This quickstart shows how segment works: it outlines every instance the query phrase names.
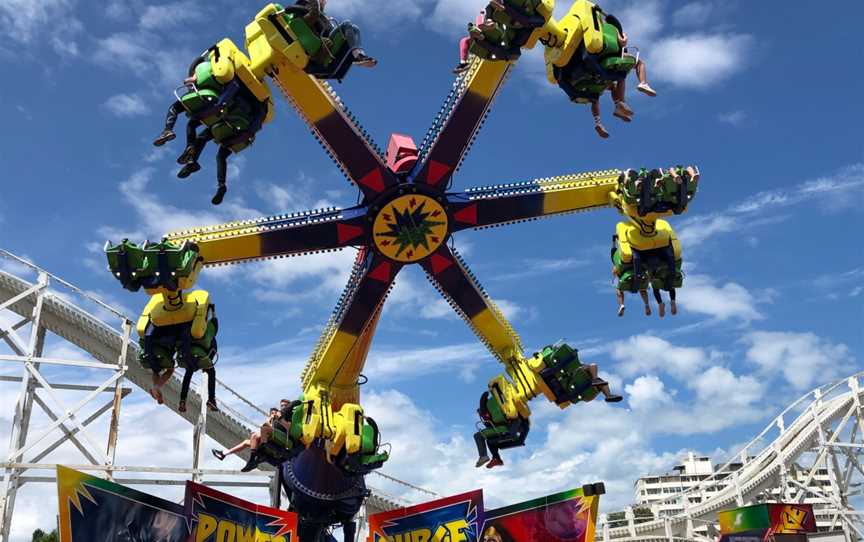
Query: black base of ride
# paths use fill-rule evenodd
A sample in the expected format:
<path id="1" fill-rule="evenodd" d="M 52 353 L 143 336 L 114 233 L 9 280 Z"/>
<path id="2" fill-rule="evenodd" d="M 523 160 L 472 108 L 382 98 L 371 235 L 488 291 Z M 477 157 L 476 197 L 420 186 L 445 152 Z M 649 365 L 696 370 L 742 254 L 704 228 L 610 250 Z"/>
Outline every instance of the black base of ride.
<path id="1" fill-rule="evenodd" d="M 290 502 L 290 510 L 296 512 L 299 518 L 298 537 L 305 542 L 327 542 L 327 530 L 334 525 L 342 525 L 343 530 L 357 529 L 352 520 L 369 494 L 362 475 L 351 476 L 327 462 L 323 446 L 315 444 L 281 466 L 281 482 Z"/>

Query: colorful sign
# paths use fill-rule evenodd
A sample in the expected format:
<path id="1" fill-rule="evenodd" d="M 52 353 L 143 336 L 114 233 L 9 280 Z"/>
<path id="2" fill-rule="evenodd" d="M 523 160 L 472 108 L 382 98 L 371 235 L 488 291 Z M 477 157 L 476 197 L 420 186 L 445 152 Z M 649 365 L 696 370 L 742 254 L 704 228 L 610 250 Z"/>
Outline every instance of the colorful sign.
<path id="1" fill-rule="evenodd" d="M 720 527 L 722 535 L 728 535 L 746 533 L 752 535 L 759 535 L 763 537 L 775 534 L 792 534 L 816 532 L 816 523 L 812 505 L 806 504 L 792 504 L 768 503 L 719 512 Z"/>
<path id="2" fill-rule="evenodd" d="M 599 496 L 584 496 L 581 488 L 485 512 L 486 518 L 480 542 L 594 542 L 599 502 Z"/>
<path id="3" fill-rule="evenodd" d="M 297 514 L 251 503 L 194 482 L 186 482 L 185 512 L 190 524 L 191 542 L 297 542 Z"/>
<path id="4" fill-rule="evenodd" d="M 61 542 L 127 541 L 154 540 L 161 542 L 186 542 L 189 534 L 183 507 L 175 503 L 154 497 L 109 481 L 67 468 L 58 465 L 57 472 L 59 507 L 59 529 Z"/>
<path id="5" fill-rule="evenodd" d="M 369 534 L 367 542 L 479 542 L 478 532 L 483 522 L 483 502 L 482 489 L 471 492 L 391 511 L 370 515 L 369 520 Z"/>

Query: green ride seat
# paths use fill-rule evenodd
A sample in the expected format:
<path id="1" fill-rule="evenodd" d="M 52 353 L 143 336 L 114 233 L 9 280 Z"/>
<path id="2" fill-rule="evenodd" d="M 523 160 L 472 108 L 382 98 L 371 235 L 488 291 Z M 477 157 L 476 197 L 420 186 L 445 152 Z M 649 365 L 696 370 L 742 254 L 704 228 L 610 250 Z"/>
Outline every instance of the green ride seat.
<path id="1" fill-rule="evenodd" d="M 177 289 L 177 280 L 194 275 L 199 256 L 199 248 L 193 243 L 185 243 L 179 246 L 166 241 L 159 243 L 146 242 L 141 247 L 124 239 L 119 245 L 106 244 L 105 251 L 111 273 L 120 281 L 124 288 L 135 291 L 143 287 L 148 289 L 162 287 L 172 290 Z"/>
<path id="2" fill-rule="evenodd" d="M 258 449 L 259 451 L 261 460 L 270 464 L 277 468 L 285 462 L 291 459 L 304 449 L 302 445 L 291 437 L 282 425 L 277 423 L 273 425 L 273 430 L 268 440 Z"/>
<path id="3" fill-rule="evenodd" d="M 280 21 L 276 21 L 276 26 L 288 43 L 299 42 L 304 51 L 309 58 L 309 62 L 305 69 L 307 73 L 321 79 L 336 79 L 340 80 L 345 77 L 353 62 L 350 45 L 340 26 L 327 30 L 322 23 L 322 29 L 311 28 L 304 18 L 307 9 L 297 6 L 290 6 L 286 8 L 277 4 L 282 12 Z M 331 26 L 328 20 L 327 27 Z"/>
<path id="4" fill-rule="evenodd" d="M 626 264 L 622 262 L 620 251 L 617 247 L 613 247 L 611 254 L 611 258 L 616 270 L 618 279 L 617 289 L 623 291 L 634 293 L 641 290 L 646 290 L 649 285 L 649 276 L 642 270 L 637 277 L 633 263 Z"/>
<path id="5" fill-rule="evenodd" d="M 206 330 L 204 336 L 200 339 L 193 339 L 191 344 L 190 353 L 190 360 L 193 366 L 189 367 L 189 363 L 185 362 L 181 354 L 178 360 L 178 364 L 184 368 L 190 368 L 194 370 L 206 370 L 214 367 L 216 354 L 218 353 L 218 347 L 216 339 L 216 335 L 218 332 L 218 319 L 214 317 L 208 321 Z"/>
<path id="6" fill-rule="evenodd" d="M 683 284 L 682 260 L 675 260 L 675 268 L 674 273 L 670 278 L 669 265 L 659 265 L 649 270 L 651 278 L 651 283 L 652 287 L 658 290 L 667 290 L 671 288 L 681 288 Z"/>
<path id="7" fill-rule="evenodd" d="M 337 458 L 336 463 L 341 469 L 350 474 L 363 475 L 381 467 L 389 458 L 389 452 L 381 450 L 380 433 L 376 422 L 371 418 L 365 417 L 360 430 L 361 442 L 360 451 L 350 454 L 343 450 Z"/>
<path id="8" fill-rule="evenodd" d="M 544 381 L 556 397 L 556 403 L 560 404 L 568 402 L 592 401 L 600 391 L 592 383 L 592 378 L 588 370 L 584 367 L 579 359 L 577 350 L 564 343 L 554 345 L 545 347 L 541 353 L 546 368 L 542 370 L 540 374 Z"/>
<path id="9" fill-rule="evenodd" d="M 138 291 L 142 285 L 141 281 L 145 274 L 145 270 L 146 260 L 143 249 L 136 244 L 125 239 L 120 243 L 113 246 L 110 242 L 106 242 L 105 251 L 111 273 L 119 280 L 124 288 L 131 291 Z"/>

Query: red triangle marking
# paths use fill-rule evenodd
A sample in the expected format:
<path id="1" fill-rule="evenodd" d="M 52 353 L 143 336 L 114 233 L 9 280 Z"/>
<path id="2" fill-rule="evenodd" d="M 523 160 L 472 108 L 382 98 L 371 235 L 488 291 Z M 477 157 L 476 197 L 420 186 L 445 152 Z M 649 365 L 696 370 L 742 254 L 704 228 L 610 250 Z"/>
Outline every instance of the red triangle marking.
<path id="1" fill-rule="evenodd" d="M 431 160 L 428 166 L 427 177 L 426 182 L 431 185 L 436 185 L 451 171 L 451 167 L 435 160 Z"/>
<path id="2" fill-rule="evenodd" d="M 390 222 L 392 222 L 393 221 L 392 216 L 386 213 L 382 213 L 383 218 L 387 221 Z"/>
<path id="3" fill-rule="evenodd" d="M 391 277 L 391 264 L 385 261 L 380 264 L 368 274 L 369 278 L 373 279 L 380 282 L 389 282 Z"/>
<path id="4" fill-rule="evenodd" d="M 448 268 L 453 265 L 452 260 L 438 254 L 433 254 L 430 259 L 430 263 L 434 275 L 438 275 L 442 272 Z"/>
<path id="5" fill-rule="evenodd" d="M 348 241 L 356 238 L 362 235 L 364 231 L 362 227 L 355 226 L 347 224 L 337 223 L 337 231 L 338 241 L 341 245 Z"/>
<path id="6" fill-rule="evenodd" d="M 432 242 L 437 243 L 439 242 L 439 238 L 437 236 L 433 236 L 430 238 Z"/>
<path id="7" fill-rule="evenodd" d="M 384 188 L 383 176 L 380 170 L 376 166 L 376 168 L 359 180 L 358 183 L 372 190 L 379 193 L 383 191 L 385 187 Z"/>
<path id="8" fill-rule="evenodd" d="M 388 246 L 392 243 L 390 241 L 384 240 L 386 241 L 381 241 L 380 245 L 381 244 L 383 246 Z"/>
<path id="9" fill-rule="evenodd" d="M 478 221 L 477 204 L 475 203 L 464 208 L 454 213 L 454 218 L 459 222 L 466 224 L 476 225 Z"/>
<path id="10" fill-rule="evenodd" d="M 416 206 L 416 199 L 414 198 L 412 198 L 409 202 L 410 207 L 412 207 Z"/>

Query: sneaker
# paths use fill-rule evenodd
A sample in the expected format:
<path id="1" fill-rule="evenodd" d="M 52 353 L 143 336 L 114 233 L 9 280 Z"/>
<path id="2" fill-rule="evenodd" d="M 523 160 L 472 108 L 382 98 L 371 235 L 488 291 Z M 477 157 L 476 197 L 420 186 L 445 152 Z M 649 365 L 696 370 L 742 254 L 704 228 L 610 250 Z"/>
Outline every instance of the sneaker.
<path id="1" fill-rule="evenodd" d="M 196 162 L 190 162 L 185 165 L 177 174 L 177 178 L 184 179 L 188 177 L 192 174 L 200 170 L 201 166 Z"/>
<path id="2" fill-rule="evenodd" d="M 491 469 L 497 466 L 501 466 L 504 464 L 502 459 L 495 458 L 493 459 L 487 463 L 486 467 L 487 469 Z"/>
<path id="3" fill-rule="evenodd" d="M 619 317 L 623 317 L 623 316 L 625 312 L 625 307 L 624 305 L 620 305 L 618 309 L 617 314 Z"/>
<path id="4" fill-rule="evenodd" d="M 477 461 L 475 465 L 476 469 L 481 467 L 490 461 L 489 457 L 484 455 L 480 457 Z"/>
<path id="5" fill-rule="evenodd" d="M 187 411 L 186 402 L 185 400 L 181 400 L 178 405 L 178 411 L 182 413 L 186 412 Z"/>
<path id="6" fill-rule="evenodd" d="M 665 303 L 659 303 L 658 306 L 658 314 L 660 318 L 664 318 L 665 316 Z"/>
<path id="7" fill-rule="evenodd" d="M 221 204 L 225 195 L 227 191 L 227 186 L 223 184 L 218 186 L 216 193 L 211 200 L 212 205 L 217 205 Z"/>
<path id="8" fill-rule="evenodd" d="M 624 100 L 615 103 L 616 107 L 616 111 L 618 111 L 631 118 L 634 114 L 634 112 Z"/>
<path id="9" fill-rule="evenodd" d="M 637 90 L 649 96 L 653 97 L 657 97 L 657 93 L 651 86 L 646 83 L 641 83 L 637 86 Z"/>
<path id="10" fill-rule="evenodd" d="M 211 412 L 218 412 L 219 410 L 215 400 L 208 400 L 206 404 L 207 409 Z"/>
<path id="11" fill-rule="evenodd" d="M 609 138 L 609 134 L 607 130 L 605 128 L 602 123 L 598 122 L 595 122 L 594 128 L 597 133 L 601 138 L 605 139 Z"/>
<path id="12" fill-rule="evenodd" d="M 246 464 L 241 468 L 241 472 L 250 472 L 256 468 L 259 463 L 257 451 L 253 451 L 250 455 L 250 457 Z"/>
<path id="13" fill-rule="evenodd" d="M 612 115 L 627 123 L 632 122 L 633 118 L 632 119 L 632 114 L 628 114 L 624 111 L 616 106 L 615 110 Z"/>
<path id="14" fill-rule="evenodd" d="M 701 175 L 698 169 L 692 166 L 687 166 L 686 170 L 690 175 L 693 183 L 698 183 L 701 176 Z"/>
<path id="15" fill-rule="evenodd" d="M 196 152 L 196 147 L 193 145 L 188 145 L 177 159 L 177 164 L 183 165 L 197 161 L 195 156 Z"/>
<path id="16" fill-rule="evenodd" d="M 373 67 L 377 65 L 377 60 L 367 55 L 361 51 L 356 51 L 354 57 L 353 64 L 363 67 Z"/>
<path id="17" fill-rule="evenodd" d="M 218 460 L 223 461 L 226 457 L 224 453 L 220 450 L 216 449 L 211 449 L 212 453 Z"/>
<path id="18" fill-rule="evenodd" d="M 176 138 L 176 134 L 172 130 L 166 129 L 153 141 L 153 145 L 159 147 L 164 145 L 164 144 L 173 140 Z"/>
<path id="19" fill-rule="evenodd" d="M 461 62 L 453 69 L 453 73 L 458 75 L 463 73 L 467 71 L 470 65 L 466 62 Z"/>
<path id="20" fill-rule="evenodd" d="M 605 402 L 610 403 L 617 403 L 623 401 L 623 396 L 613 394 L 605 398 Z"/>
<path id="21" fill-rule="evenodd" d="M 157 403 L 161 405 L 164 404 L 164 400 L 162 394 L 160 390 L 156 388 L 151 388 L 150 390 L 150 394 L 157 402 Z"/>

